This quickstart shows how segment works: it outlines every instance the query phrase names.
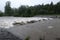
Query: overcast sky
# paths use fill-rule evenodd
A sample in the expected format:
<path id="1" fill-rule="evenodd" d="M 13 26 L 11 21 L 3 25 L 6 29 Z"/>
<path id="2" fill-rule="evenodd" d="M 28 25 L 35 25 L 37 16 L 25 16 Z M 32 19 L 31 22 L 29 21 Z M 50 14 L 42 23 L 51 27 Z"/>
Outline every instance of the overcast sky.
<path id="1" fill-rule="evenodd" d="M 27 5 L 32 6 L 44 3 L 44 4 L 51 3 L 51 1 L 53 1 L 54 5 L 55 4 L 60 1 L 60 0 L 4 0 L 0 0 L 0 10 L 3 11 L 4 11 L 4 8 L 7 1 L 10 1 L 11 3 L 11 7 L 13 8 L 17 8 L 22 5 Z"/>

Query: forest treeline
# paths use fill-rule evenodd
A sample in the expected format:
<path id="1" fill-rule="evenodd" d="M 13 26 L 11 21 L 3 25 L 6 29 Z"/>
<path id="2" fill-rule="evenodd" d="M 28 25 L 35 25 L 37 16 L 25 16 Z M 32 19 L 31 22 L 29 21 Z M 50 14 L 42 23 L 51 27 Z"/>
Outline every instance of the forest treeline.
<path id="1" fill-rule="evenodd" d="M 55 4 L 54 5 L 52 1 L 50 4 L 47 4 L 43 5 L 45 4 L 40 5 L 39 3 L 39 5 L 31 6 L 22 5 L 18 8 L 11 8 L 11 4 L 10 6 L 11 2 L 9 1 L 6 2 L 6 3 L 4 12 L 0 11 L 0 16 L 14 16 L 25 17 L 29 17 L 39 15 L 60 15 L 60 2 L 59 2 Z"/>

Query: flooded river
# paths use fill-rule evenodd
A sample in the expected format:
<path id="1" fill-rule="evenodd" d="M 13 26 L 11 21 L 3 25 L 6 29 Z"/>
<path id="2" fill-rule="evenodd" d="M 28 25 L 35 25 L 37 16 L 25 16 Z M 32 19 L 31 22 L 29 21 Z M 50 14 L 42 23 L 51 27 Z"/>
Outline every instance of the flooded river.
<path id="1" fill-rule="evenodd" d="M 38 20 L 36 21 L 44 19 L 48 20 L 47 19 L 47 18 L 35 17 L 0 17 L 0 27 L 4 28 L 8 28 L 13 27 L 13 23 L 16 21 L 17 22 L 22 22 L 26 23 L 27 21 L 34 20 Z"/>
<path id="2" fill-rule="evenodd" d="M 14 23 L 12 22 L 19 20 L 17 21 L 22 21 L 26 22 L 28 19 L 29 21 L 34 19 L 35 20 L 41 19 L 41 20 L 43 19 L 39 17 L 37 18 L 27 18 L 29 19 L 23 18 L 23 19 L 19 17 L 1 17 L 3 18 L 0 17 L 0 23 L 1 23 L 1 22 L 4 22 L 4 26 L 5 28 L 5 26 L 9 27 L 11 27 L 7 29 L 7 30 L 16 36 L 24 40 L 25 38 L 29 36 L 30 38 L 30 40 L 39 40 L 41 38 L 47 40 L 56 40 L 58 38 L 59 40 L 60 36 L 60 19 L 56 19 L 50 20 L 41 21 L 34 23 L 24 25 L 20 26 L 22 25 L 16 25 L 14 26 L 9 24 Z M 1 28 L 3 25 L 3 23 L 2 23 L 2 25 L 0 24 L 0 26 Z M 6 22 L 7 24 L 5 24 Z M 8 26 L 6 25 L 8 24 Z M 45 19 L 46 19 L 46 18 L 45 17 Z"/>

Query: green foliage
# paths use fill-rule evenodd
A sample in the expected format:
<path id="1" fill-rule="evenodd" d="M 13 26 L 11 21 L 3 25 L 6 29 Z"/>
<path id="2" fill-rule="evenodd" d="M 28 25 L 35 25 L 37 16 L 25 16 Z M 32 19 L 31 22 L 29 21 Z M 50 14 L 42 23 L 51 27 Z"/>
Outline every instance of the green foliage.
<path id="1" fill-rule="evenodd" d="M 30 17 L 38 15 L 60 15 L 60 2 L 56 3 L 58 4 L 53 4 L 53 2 L 49 3 L 51 4 L 47 4 L 43 5 L 45 4 L 39 5 L 41 4 L 33 6 L 28 6 L 22 5 L 18 8 L 11 8 L 10 3 L 10 1 L 7 1 L 5 7 L 5 11 L 4 15 L 7 16 L 15 16 L 26 17 Z M 1 14 L 0 14 L 1 16 L 3 15 Z"/>
<path id="2" fill-rule="evenodd" d="M 29 36 L 25 38 L 25 40 L 29 40 L 31 38 Z"/>
<path id="3" fill-rule="evenodd" d="M 11 12 L 10 1 L 8 1 L 6 2 L 5 11 L 5 15 L 10 16 L 13 14 Z"/>
<path id="4" fill-rule="evenodd" d="M 3 16 L 3 12 L 0 11 L 0 16 Z"/>

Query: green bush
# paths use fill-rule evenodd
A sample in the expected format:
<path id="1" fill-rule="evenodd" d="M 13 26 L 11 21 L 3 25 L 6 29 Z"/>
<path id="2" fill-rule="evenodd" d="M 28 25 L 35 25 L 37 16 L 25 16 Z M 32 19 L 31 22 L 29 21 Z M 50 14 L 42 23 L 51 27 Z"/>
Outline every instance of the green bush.
<path id="1" fill-rule="evenodd" d="M 30 38 L 28 35 L 25 39 L 25 40 L 29 40 Z"/>

